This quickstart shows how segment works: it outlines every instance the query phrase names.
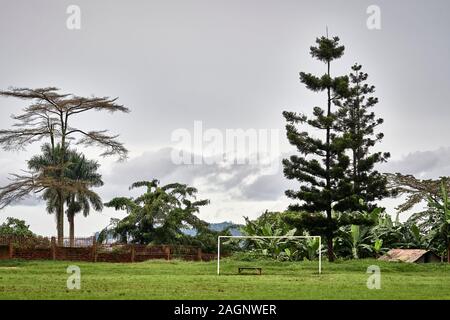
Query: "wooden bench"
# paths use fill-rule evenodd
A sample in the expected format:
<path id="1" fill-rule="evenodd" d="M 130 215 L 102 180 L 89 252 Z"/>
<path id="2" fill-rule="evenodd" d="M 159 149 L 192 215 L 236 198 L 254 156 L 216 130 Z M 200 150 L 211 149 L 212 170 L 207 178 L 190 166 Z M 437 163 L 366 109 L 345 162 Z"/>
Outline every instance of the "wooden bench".
<path id="1" fill-rule="evenodd" d="M 262 273 L 262 268 L 260 267 L 238 267 L 238 272 L 240 275 L 242 271 L 245 270 L 256 270 L 258 275 L 261 275 Z"/>

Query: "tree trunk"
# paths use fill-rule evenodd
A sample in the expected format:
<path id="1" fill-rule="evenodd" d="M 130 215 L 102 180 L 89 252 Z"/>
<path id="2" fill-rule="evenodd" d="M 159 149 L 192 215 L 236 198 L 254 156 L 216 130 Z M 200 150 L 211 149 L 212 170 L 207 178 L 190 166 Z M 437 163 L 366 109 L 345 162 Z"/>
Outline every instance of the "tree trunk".
<path id="1" fill-rule="evenodd" d="M 450 242 L 448 243 L 447 254 L 447 262 L 450 263 Z"/>
<path id="2" fill-rule="evenodd" d="M 333 239 L 332 220 L 332 213 L 331 204 L 327 210 L 327 224 L 328 222 L 326 238 L 327 242 L 327 249 L 328 261 L 330 262 L 334 262 L 334 258 L 335 258 L 334 254 L 333 243 Z"/>
<path id="3" fill-rule="evenodd" d="M 328 258 L 329 262 L 334 262 L 333 241 L 333 233 L 331 229 L 332 212 L 331 185 L 330 169 L 331 165 L 330 142 L 331 144 L 331 126 L 328 126 L 326 130 L 326 179 L 327 201 L 327 210 L 326 210 L 328 226 L 327 239 L 328 254 Z M 331 89 L 329 86 L 327 89 L 328 104 L 327 107 L 327 117 L 331 117 L 331 101 L 332 103 L 331 94 Z M 328 60 L 327 69 L 327 73 L 330 77 L 330 63 Z"/>
<path id="4" fill-rule="evenodd" d="M 64 236 L 64 204 L 62 191 L 58 191 L 58 202 L 57 223 L 57 228 L 58 246 L 63 246 Z"/>
<path id="5" fill-rule="evenodd" d="M 75 215 L 74 214 L 70 214 L 68 215 L 69 227 L 69 231 L 70 243 L 70 247 L 74 247 L 75 246 L 75 242 L 74 225 L 74 219 Z"/>
<path id="6" fill-rule="evenodd" d="M 356 111 L 354 119 L 354 133 L 358 142 L 358 146 L 357 147 L 353 149 L 353 157 L 354 163 L 353 161 L 354 169 L 354 194 L 358 194 L 358 196 L 360 192 L 359 179 L 359 170 L 358 166 L 361 155 L 360 150 L 361 145 L 362 141 L 360 139 L 360 116 L 359 118 L 360 113 L 359 88 L 359 82 L 357 82 L 357 90 L 356 107 Z"/>
<path id="7" fill-rule="evenodd" d="M 330 262 L 334 262 L 335 258 L 334 256 L 333 243 L 333 238 L 332 234 L 329 233 L 327 236 L 327 249 L 328 261 Z"/>
<path id="8" fill-rule="evenodd" d="M 61 247 L 63 245 L 64 237 L 64 194 L 62 188 L 61 188 L 64 182 L 64 174 L 65 152 L 66 152 L 65 147 L 65 131 L 67 127 L 67 123 L 64 122 L 63 113 L 60 113 L 61 127 L 62 134 L 61 139 L 61 153 L 59 156 L 59 167 L 58 171 L 59 177 L 59 181 L 61 184 L 60 189 L 58 191 L 59 205 L 58 203 L 59 210 L 58 214 L 60 219 L 60 226 L 58 232 L 58 243 Z M 67 114 L 66 119 L 67 121 Z"/>

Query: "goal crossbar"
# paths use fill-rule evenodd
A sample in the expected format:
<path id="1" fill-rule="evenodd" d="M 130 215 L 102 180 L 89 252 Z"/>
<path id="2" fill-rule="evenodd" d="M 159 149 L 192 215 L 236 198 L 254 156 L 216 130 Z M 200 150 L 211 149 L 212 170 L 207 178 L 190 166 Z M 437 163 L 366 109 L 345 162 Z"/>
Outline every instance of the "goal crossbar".
<path id="1" fill-rule="evenodd" d="M 320 275 L 321 273 L 321 236 L 218 236 L 217 258 L 217 274 L 220 275 L 220 255 L 221 239 L 318 239 L 319 241 L 319 248 L 318 252 L 319 256 L 319 264 L 318 269 Z"/>

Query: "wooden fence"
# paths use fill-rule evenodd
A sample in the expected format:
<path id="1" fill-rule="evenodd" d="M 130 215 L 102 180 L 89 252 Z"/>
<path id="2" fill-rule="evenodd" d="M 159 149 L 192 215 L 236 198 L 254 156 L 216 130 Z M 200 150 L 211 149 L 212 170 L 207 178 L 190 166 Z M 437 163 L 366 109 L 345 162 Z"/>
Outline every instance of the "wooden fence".
<path id="1" fill-rule="evenodd" d="M 153 259 L 163 259 L 167 260 L 178 259 L 194 261 L 209 261 L 215 259 L 215 254 L 207 253 L 203 253 L 201 248 L 190 246 L 156 245 L 120 244 L 101 244 L 96 242 L 94 237 L 84 238 L 76 238 L 74 242 L 71 246 L 69 239 L 65 238 L 62 245 L 59 245 L 54 237 L 50 238 L 40 237 L 0 237 L 0 259 L 50 260 L 90 261 L 95 262 L 140 262 Z"/>

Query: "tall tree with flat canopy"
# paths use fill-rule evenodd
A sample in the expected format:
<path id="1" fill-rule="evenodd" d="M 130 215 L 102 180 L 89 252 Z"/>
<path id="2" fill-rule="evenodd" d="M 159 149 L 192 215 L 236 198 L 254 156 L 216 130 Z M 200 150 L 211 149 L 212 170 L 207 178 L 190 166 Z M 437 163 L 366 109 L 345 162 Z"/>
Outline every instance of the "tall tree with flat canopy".
<path id="1" fill-rule="evenodd" d="M 65 193 L 81 191 L 83 185 L 64 176 L 65 156 L 70 143 L 85 146 L 96 146 L 103 149 L 101 156 L 107 156 L 116 155 L 121 160 L 126 158 L 128 152 L 122 143 L 117 140 L 118 136 L 109 134 L 107 130 L 95 130 L 87 131 L 75 126 L 72 121 L 75 116 L 91 111 L 124 112 L 129 112 L 129 109 L 116 103 L 117 98 L 112 99 L 108 97 L 83 97 L 72 94 L 59 93 L 59 89 L 54 87 L 33 89 L 27 88 L 13 88 L 6 91 L 0 91 L 0 96 L 17 98 L 29 101 L 30 105 L 24 109 L 22 114 L 11 116 L 16 122 L 13 129 L 5 130 L 0 130 L 0 144 L 4 150 L 23 150 L 29 145 L 47 139 L 52 149 L 52 154 L 56 154 L 58 144 L 62 154 L 55 158 L 54 164 L 48 168 L 56 174 L 46 175 L 42 172 L 25 175 L 13 175 L 12 182 L 7 186 L 0 189 L 0 208 L 21 199 L 32 192 L 39 192 L 49 188 L 54 188 L 58 193 L 57 228 L 58 244 L 62 246 L 64 237 L 64 205 Z"/>
<path id="2" fill-rule="evenodd" d="M 301 183 L 300 190 L 287 190 L 286 195 L 293 199 L 300 200 L 301 203 L 291 205 L 289 209 L 295 211 L 304 211 L 316 216 L 316 222 L 324 227 L 324 232 L 327 240 L 328 256 L 329 261 L 334 261 L 333 244 L 333 235 L 335 231 L 332 215 L 332 207 L 334 203 L 348 196 L 351 189 L 350 184 L 344 180 L 344 173 L 349 164 L 349 158 L 345 153 L 345 141 L 341 136 L 337 135 L 335 130 L 336 118 L 336 113 L 332 108 L 335 101 L 340 99 L 347 94 L 348 76 L 331 77 L 331 62 L 343 56 L 345 47 L 339 44 L 339 38 L 320 37 L 316 41 L 317 45 L 310 48 L 311 56 L 326 65 L 326 73 L 319 77 L 308 73 L 300 72 L 300 81 L 309 89 L 314 92 L 324 92 L 326 96 L 326 108 L 314 107 L 312 117 L 292 112 L 282 112 L 287 122 L 286 128 L 288 141 L 296 147 L 300 155 L 293 155 L 288 159 L 283 160 L 285 176 L 289 179 L 296 179 Z M 323 132 L 323 140 L 312 136 L 308 131 L 301 131 L 296 127 L 300 124 L 307 125 L 316 131 Z M 327 216 L 322 219 L 323 211 Z"/>
<path id="3" fill-rule="evenodd" d="M 383 123 L 383 119 L 377 118 L 371 109 L 378 103 L 378 98 L 373 96 L 376 87 L 367 84 L 368 74 L 362 71 L 362 66 L 358 64 L 354 64 L 350 76 L 351 86 L 347 97 L 341 104 L 341 101 L 335 101 L 339 107 L 338 118 L 338 130 L 342 131 L 346 138 L 350 152 L 351 163 L 346 173 L 347 177 L 352 185 L 352 195 L 335 205 L 335 209 L 341 211 L 355 211 L 370 210 L 375 207 L 373 201 L 379 200 L 390 195 L 387 186 L 387 178 L 373 167 L 378 163 L 386 162 L 390 155 L 388 152 L 372 152 L 372 148 L 383 139 L 383 132 L 375 133 L 376 128 Z"/>

